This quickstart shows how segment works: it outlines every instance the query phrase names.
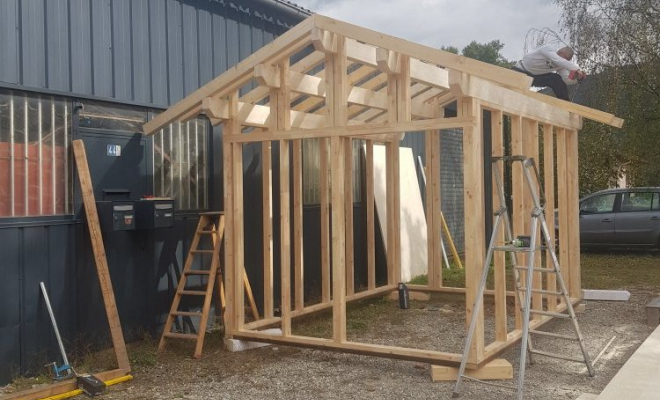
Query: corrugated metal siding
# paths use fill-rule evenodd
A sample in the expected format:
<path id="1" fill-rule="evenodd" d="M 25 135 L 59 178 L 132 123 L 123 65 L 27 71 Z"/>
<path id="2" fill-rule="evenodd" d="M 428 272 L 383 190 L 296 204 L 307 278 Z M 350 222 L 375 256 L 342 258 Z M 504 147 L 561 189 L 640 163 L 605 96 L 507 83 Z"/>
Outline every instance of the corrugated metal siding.
<path id="1" fill-rule="evenodd" d="M 152 1 L 110 0 L 2 0 L 0 4 L 0 76 L 0 82 L 19 85 L 36 90 L 45 89 L 163 107 L 173 104 L 254 52 L 300 20 L 288 21 L 271 9 L 264 10 L 257 1 L 176 0 Z"/>

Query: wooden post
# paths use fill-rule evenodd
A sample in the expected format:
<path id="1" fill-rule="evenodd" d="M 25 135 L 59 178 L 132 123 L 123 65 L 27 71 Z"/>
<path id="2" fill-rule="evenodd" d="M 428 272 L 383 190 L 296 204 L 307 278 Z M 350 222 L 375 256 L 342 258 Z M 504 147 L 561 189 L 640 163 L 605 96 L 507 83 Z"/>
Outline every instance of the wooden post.
<path id="1" fill-rule="evenodd" d="M 375 259 L 375 231 L 376 227 L 374 207 L 375 207 L 374 194 L 374 169 L 373 148 L 374 144 L 373 140 L 366 140 L 366 178 L 365 182 L 366 186 L 366 197 L 365 202 L 366 206 L 367 252 L 367 262 L 368 290 L 373 290 L 376 286 Z"/>
<path id="2" fill-rule="evenodd" d="M 512 168 L 512 197 L 513 197 L 511 214 L 512 220 L 512 229 L 514 237 L 517 235 L 524 235 L 526 231 L 529 219 L 524 200 L 525 196 L 524 178 L 522 168 L 519 163 L 513 163 Z M 520 155 L 524 154 L 524 150 L 522 120 L 521 116 L 512 115 L 510 119 L 511 121 L 511 155 Z M 516 304 L 515 309 L 515 325 L 516 329 L 522 329 L 522 316 L 520 312 L 520 305 L 518 301 L 519 297 L 516 295 L 515 300 Z M 517 261 L 520 266 L 526 265 L 526 258 L 522 255 L 517 255 Z M 525 282 L 525 275 L 524 271 L 520 271 L 520 276 L 521 282 Z M 521 294 L 520 298 L 525 297 Z"/>
<path id="3" fill-rule="evenodd" d="M 329 141 L 325 138 L 319 138 L 320 169 L 320 202 L 321 252 L 321 275 L 322 279 L 321 296 L 322 302 L 326 303 L 330 302 L 330 291 L 331 287 L 330 280 L 330 234 L 329 185 L 328 147 Z M 329 72 L 326 67 L 326 76 Z"/>
<path id="4" fill-rule="evenodd" d="M 271 318 L 274 316 L 273 287 L 273 219 L 272 196 L 272 146 L 270 141 L 263 141 L 262 146 L 262 190 L 263 254 L 264 318 Z M 271 92 L 271 99 L 276 98 Z M 274 125 L 276 125 L 276 119 L 273 117 Z"/>
<path id="5" fill-rule="evenodd" d="M 281 292 L 282 337 L 291 336 L 291 225 L 290 210 L 291 204 L 290 181 L 290 143 L 286 140 L 280 140 L 280 220 Z M 277 93 L 276 110 L 278 130 L 289 130 L 291 126 L 290 109 L 289 66 L 289 61 L 288 57 L 279 64 L 281 76 L 281 85 Z"/>
<path id="6" fill-rule="evenodd" d="M 224 286 L 226 294 L 225 317 L 225 332 L 228 339 L 232 338 L 237 329 L 234 316 L 236 307 L 235 303 L 242 300 L 237 299 L 235 293 L 236 266 L 234 256 L 234 212 L 233 205 L 234 199 L 233 148 L 234 144 L 224 141 L 223 146 L 224 201 L 225 217 L 225 228 L 224 243 L 225 261 Z M 234 118 L 227 119 L 223 124 L 223 138 L 236 133 L 236 118 L 234 113 Z M 230 99 L 230 105 L 235 105 L 237 102 L 237 93 L 234 92 Z M 236 111 L 235 106 L 228 111 Z"/>
<path id="7" fill-rule="evenodd" d="M 571 299 L 582 299 L 580 263 L 580 241 L 579 218 L 579 181 L 578 158 L 578 133 L 574 130 L 565 130 L 566 137 L 567 175 L 567 199 L 568 217 L 569 241 L 567 244 L 569 247 L 569 268 L 568 272 L 570 284 L 568 288 Z"/>
<path id="8" fill-rule="evenodd" d="M 568 148 L 566 130 L 562 128 L 557 128 L 556 136 L 557 158 L 557 189 L 558 205 L 559 243 L 560 243 L 558 256 L 563 278 L 567 287 L 570 288 L 571 281 L 570 268 L 570 256 L 571 247 L 570 242 L 572 239 L 570 235 L 569 206 L 572 200 L 569 196 L 568 181 L 568 158 L 567 154 Z"/>
<path id="9" fill-rule="evenodd" d="M 243 143 L 232 143 L 232 149 L 233 199 L 232 203 L 233 215 L 233 235 L 234 255 L 233 294 L 235 298 L 233 318 L 234 318 L 234 326 L 237 331 L 242 330 L 245 318 L 244 313 L 245 294 L 243 277 L 245 273 L 244 258 L 244 213 L 243 190 Z M 231 97 L 229 103 L 229 114 L 230 118 L 227 127 L 227 135 L 239 135 L 241 130 L 240 122 L 238 118 L 238 93 L 236 90 Z"/>
<path id="10" fill-rule="evenodd" d="M 478 120 L 474 125 L 463 129 L 464 187 L 465 221 L 465 237 L 466 259 L 465 265 L 466 307 L 466 322 L 469 326 L 481 278 L 486 247 L 484 223 L 485 219 L 484 184 L 484 161 L 482 123 L 482 110 L 476 98 L 465 97 L 459 100 L 459 116 L 474 117 Z M 477 321 L 470 352 L 470 362 L 480 362 L 484 355 L 484 320 L 483 307 L 481 307 Z"/>
<path id="11" fill-rule="evenodd" d="M 126 373 L 130 372 L 130 366 L 118 313 L 104 245 L 94 195 L 92 182 L 83 141 L 78 139 L 72 142 L 84 206 L 98 277 L 115 354 L 119 369 Z"/>
<path id="12" fill-rule="evenodd" d="M 538 137 L 539 125 L 537 121 L 529 119 L 524 119 L 524 127 L 525 147 L 525 155 L 534 159 L 538 166 L 540 162 L 539 155 L 539 142 Z M 532 308 L 538 310 L 543 309 L 543 295 L 535 292 L 532 296 Z M 542 289 L 542 276 L 541 272 L 534 272 L 533 276 L 532 287 L 535 291 Z M 533 200 L 525 183 L 525 197 L 528 209 L 531 211 L 533 207 Z M 534 264 L 536 268 L 541 266 L 541 252 L 536 251 L 535 256 Z M 540 220 L 537 229 L 537 245 L 541 243 L 541 237 Z M 535 189 L 540 197 L 541 189 L 541 182 L 537 182 L 539 186 Z M 541 319 L 541 315 L 532 315 L 536 319 Z M 527 227 L 528 236 L 532 234 Z M 533 175 L 533 181 L 535 180 Z M 531 214 L 530 219 L 531 222 Z"/>
<path id="13" fill-rule="evenodd" d="M 353 176 L 352 172 L 353 166 L 353 144 L 351 138 L 348 137 L 344 139 L 344 167 L 345 171 L 344 178 L 344 208 L 346 224 L 345 252 L 346 274 L 346 294 L 351 296 L 354 292 L 354 282 L 355 278 L 354 265 L 354 238 L 353 193 Z"/>
<path id="14" fill-rule="evenodd" d="M 506 341 L 508 332 L 507 323 L 506 285 L 505 252 L 494 252 L 493 256 L 494 268 L 494 294 L 495 316 L 495 341 Z M 504 156 L 503 114 L 501 110 L 491 110 L 492 157 Z M 492 184 L 492 189 L 493 207 L 499 207 L 499 194 L 496 185 Z M 496 244 L 501 245 L 505 239 L 505 229 L 500 229 Z M 504 182 L 504 171 L 500 168 L 499 178 L 500 182 Z M 489 179 L 493 182 L 494 177 L 490 175 Z M 503 221 L 501 227 L 504 228 Z"/>
<path id="15" fill-rule="evenodd" d="M 546 204 L 546 224 L 547 224 L 551 241 L 554 245 L 555 239 L 555 220 L 554 216 L 555 202 L 555 181 L 554 142 L 553 125 L 547 124 L 543 124 L 544 172 L 544 176 Z M 556 293 L 556 276 L 553 272 L 547 275 L 546 286 L 546 290 Z M 557 307 L 557 296 L 548 296 L 548 311 L 556 311 Z M 549 267 L 552 265 L 552 256 L 547 252 L 546 259 L 546 266 Z"/>
<path id="16" fill-rule="evenodd" d="M 428 277 L 428 285 L 432 288 L 438 288 L 442 287 L 442 256 L 440 242 L 442 235 L 440 224 L 441 224 L 441 217 L 437 211 L 437 206 L 434 202 L 435 198 L 439 198 L 439 193 L 435 190 L 439 189 L 439 182 L 440 178 L 439 169 L 435 169 L 439 161 L 439 131 L 428 131 L 425 133 L 426 181 L 426 205 L 427 227 Z"/>
<path id="17" fill-rule="evenodd" d="M 347 147 L 345 143 L 350 138 L 332 137 L 331 141 L 332 217 L 332 249 L 333 315 L 333 340 L 337 343 L 342 343 L 346 341 L 346 242 L 347 238 L 346 231 L 345 200 L 346 196 L 344 182 L 346 173 L 345 166 L 346 157 L 345 152 Z M 329 122 L 334 126 L 345 126 L 347 122 L 347 69 L 346 46 L 345 38 L 337 35 L 337 53 L 326 55 L 325 67 L 327 72 L 326 78 L 329 86 L 327 97 L 329 109 Z"/>
<path id="18" fill-rule="evenodd" d="M 302 154 L 302 140 L 293 140 L 293 212 L 294 234 L 293 242 L 294 260 L 294 279 L 295 309 L 298 311 L 304 309 L 304 272 L 303 249 L 303 213 Z"/>

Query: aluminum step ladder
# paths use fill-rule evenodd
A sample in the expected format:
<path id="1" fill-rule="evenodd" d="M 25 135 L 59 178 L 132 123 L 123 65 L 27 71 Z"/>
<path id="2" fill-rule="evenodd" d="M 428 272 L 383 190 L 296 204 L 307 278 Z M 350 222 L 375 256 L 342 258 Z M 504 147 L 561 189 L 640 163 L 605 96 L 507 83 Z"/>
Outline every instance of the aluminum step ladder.
<path id="1" fill-rule="evenodd" d="M 197 341 L 194 352 L 195 359 L 201 356 L 215 284 L 219 299 L 218 306 L 224 311 L 225 306 L 224 287 L 220 262 L 220 250 L 223 240 L 225 221 L 223 212 L 209 212 L 200 214 L 197 227 L 192 241 L 164 329 L 158 347 L 158 351 L 162 351 L 166 345 L 168 339 L 185 339 Z M 177 318 L 199 318 L 199 325 L 196 333 L 189 333 L 172 331 L 172 326 Z M 202 308 L 198 311 L 179 310 L 183 296 L 203 298 Z M 246 273 L 244 272 L 243 280 L 254 318 L 259 320 L 259 315 L 257 309 Z M 191 277 L 196 277 L 201 281 L 202 291 L 198 287 L 190 288 L 188 284 Z M 199 268 L 193 268 L 196 257 L 200 257 Z M 210 265 L 204 265 L 207 260 L 210 255 Z M 211 238 L 210 249 L 208 241 L 203 238 Z M 205 254 L 207 258 L 202 258 Z"/>
<path id="2" fill-rule="evenodd" d="M 483 273 L 473 309 L 472 316 L 467 335 L 464 350 L 453 393 L 454 398 L 459 397 L 462 380 L 466 379 L 489 385 L 517 391 L 517 400 L 522 400 L 525 370 L 528 357 L 531 365 L 534 355 L 545 356 L 585 364 L 590 377 L 595 375 L 593 364 L 585 346 L 584 340 L 567 290 L 555 251 L 555 244 L 551 240 L 545 217 L 545 200 L 540 183 L 538 169 L 533 158 L 522 156 L 492 157 L 492 167 L 499 199 L 499 209 L 494 213 L 495 221 L 483 269 Z M 509 253 L 515 279 L 515 293 L 522 316 L 522 336 L 519 371 L 515 386 L 484 381 L 466 376 L 465 371 L 469 356 L 471 344 L 482 304 L 488 276 L 494 251 L 503 251 Z M 510 215 L 506 203 L 499 163 L 513 163 L 520 162 L 528 191 L 533 203 L 529 237 L 514 239 L 512 231 Z M 572 357 L 535 349 L 532 344 L 532 335 L 540 335 L 552 338 L 578 342 L 583 357 Z M 563 335 L 530 329 L 530 318 L 533 314 L 571 320 L 575 336 Z M 541 309 L 532 309 L 532 294 L 548 295 L 556 299 L 562 297 L 566 305 L 567 314 Z M 558 284 L 558 292 L 533 288 L 533 273 L 555 274 Z M 541 267 L 534 265 L 536 252 L 546 250 L 552 261 L 552 266 Z M 517 262 L 517 253 L 527 254 L 527 266 L 519 266 Z M 504 224 L 506 242 L 503 246 L 495 243 Z M 538 243 L 537 232 L 540 225 L 545 245 Z M 524 284 L 521 278 L 522 272 L 525 274 Z"/>

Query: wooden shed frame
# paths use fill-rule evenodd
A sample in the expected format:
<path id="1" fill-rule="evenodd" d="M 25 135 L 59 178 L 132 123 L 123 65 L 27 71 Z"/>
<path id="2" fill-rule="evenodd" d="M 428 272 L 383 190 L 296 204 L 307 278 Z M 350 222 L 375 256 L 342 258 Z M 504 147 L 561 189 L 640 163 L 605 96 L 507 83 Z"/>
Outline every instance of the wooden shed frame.
<path id="1" fill-rule="evenodd" d="M 425 132 L 427 167 L 428 285 L 410 285 L 413 291 L 464 293 L 469 322 L 487 247 L 485 235 L 485 202 L 484 163 L 483 109 L 491 112 L 492 155 L 504 155 L 503 118 L 509 116 L 511 123 L 511 152 L 543 159 L 547 203 L 558 201 L 561 250 L 559 257 L 572 300 L 581 301 L 578 207 L 578 133 L 584 117 L 621 128 L 622 120 L 606 113 L 530 91 L 531 78 L 523 74 L 411 42 L 315 14 L 144 125 L 145 134 L 153 134 L 173 122 L 206 114 L 214 125 L 223 125 L 224 204 L 227 221 L 225 239 L 226 336 L 234 338 L 456 366 L 461 362 L 461 354 L 348 341 L 346 330 L 346 305 L 349 301 L 393 293 L 400 278 L 399 151 L 399 141 L 405 132 Z M 439 129 L 461 128 L 463 132 L 465 214 L 465 288 L 443 287 L 440 245 L 440 184 Z M 263 238 L 258 245 L 263 246 L 264 318 L 246 323 L 243 279 L 245 248 L 256 244 L 244 242 L 243 145 L 256 142 L 262 143 L 263 203 Z M 304 303 L 302 211 L 302 139 L 319 139 L 321 180 L 321 301 L 315 304 Z M 494 297 L 495 341 L 485 343 L 483 306 L 467 368 L 478 368 L 521 339 L 521 319 L 517 309 L 515 329 L 509 331 L 507 324 L 505 265 L 503 255 L 495 257 L 494 288 L 486 293 Z M 366 244 L 368 280 L 367 289 L 358 292 L 354 286 L 354 255 L 352 180 L 352 140 L 366 140 Z M 373 142 L 385 143 L 387 156 L 386 179 L 387 227 L 387 283 L 377 287 L 375 269 L 375 239 Z M 317 338 L 291 334 L 292 318 L 330 308 L 333 314 L 333 338 Z M 281 315 L 275 315 L 273 264 L 273 198 L 280 195 Z M 513 205 L 516 232 L 524 232 L 530 218 L 531 204 L 523 198 L 522 170 L 514 170 Z M 533 305 L 561 312 L 567 307 L 551 295 L 534 294 Z M 272 192 L 272 142 L 279 142 L 279 194 Z M 534 287 L 552 291 L 557 283 L 534 276 Z M 457 100 L 458 117 L 445 118 L 442 107 Z M 551 319 L 540 315 L 530 325 L 534 329 Z M 258 330 L 273 325 L 281 327 L 281 335 Z M 553 212 L 547 214 L 547 223 L 554 234 Z M 558 178 L 555 194 L 555 166 Z M 544 150 L 539 154 L 539 138 Z"/>

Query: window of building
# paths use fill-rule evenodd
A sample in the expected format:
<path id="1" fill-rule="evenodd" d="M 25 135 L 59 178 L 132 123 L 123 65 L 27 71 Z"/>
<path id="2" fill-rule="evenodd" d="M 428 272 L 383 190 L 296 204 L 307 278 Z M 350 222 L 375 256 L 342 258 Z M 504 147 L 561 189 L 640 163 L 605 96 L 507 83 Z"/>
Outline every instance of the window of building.
<path id="1" fill-rule="evenodd" d="M 68 155 L 71 138 L 71 105 L 66 99 L 48 95 L 30 94 L 18 91 L 0 90 L 0 217 L 42 216 L 68 214 L 72 213 L 71 208 L 72 189 Z"/>
<path id="2" fill-rule="evenodd" d="M 318 139 L 307 139 L 302 141 L 303 161 L 303 200 L 304 204 L 320 204 L 320 148 Z M 364 142 L 360 140 L 353 140 L 353 166 L 352 170 L 353 188 L 353 201 L 358 202 L 362 201 L 362 167 L 361 156 L 362 152 L 361 148 Z M 330 173 L 328 170 L 328 184 L 331 191 L 331 184 Z M 330 156 L 329 139 L 328 141 L 327 155 Z"/>
<path id="3" fill-rule="evenodd" d="M 209 124 L 205 118 L 197 118 L 183 123 L 177 122 L 171 124 L 154 135 L 154 194 L 159 197 L 170 197 L 175 199 L 178 210 L 195 210 L 208 208 L 208 146 Z"/>

